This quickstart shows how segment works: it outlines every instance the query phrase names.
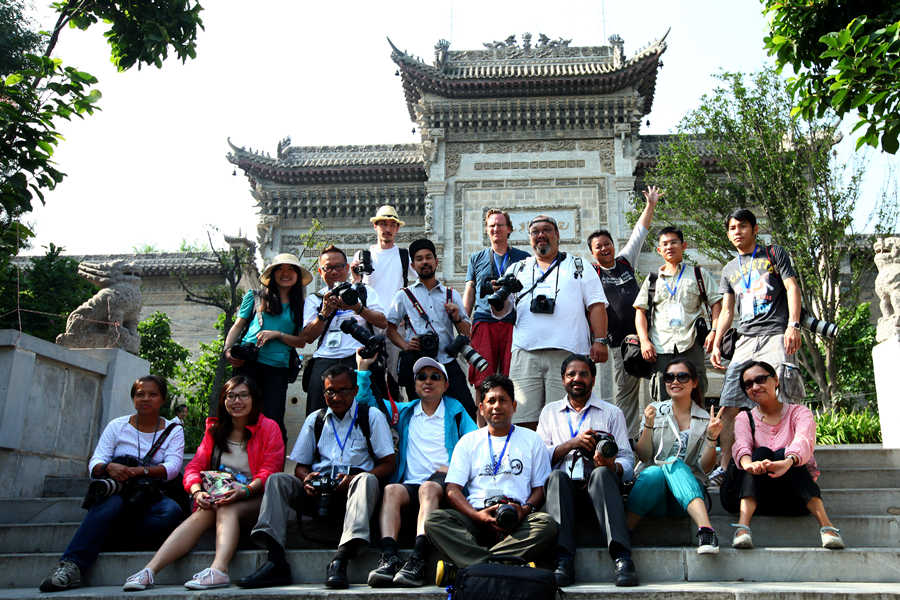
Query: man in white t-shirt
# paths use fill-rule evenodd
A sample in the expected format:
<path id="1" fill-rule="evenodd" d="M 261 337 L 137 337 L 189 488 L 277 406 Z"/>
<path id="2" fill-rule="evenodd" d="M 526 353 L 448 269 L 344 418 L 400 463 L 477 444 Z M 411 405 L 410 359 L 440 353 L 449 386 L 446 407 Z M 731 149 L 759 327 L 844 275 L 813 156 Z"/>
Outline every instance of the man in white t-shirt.
<path id="1" fill-rule="evenodd" d="M 437 563 L 436 585 L 443 586 L 453 582 L 456 568 L 486 561 L 510 559 L 529 562 L 538 559 L 556 544 L 557 526 L 549 514 L 535 511 L 544 501 L 544 484 L 550 472 L 550 456 L 540 437 L 534 431 L 511 424 L 517 407 L 512 381 L 504 375 L 494 373 L 482 383 L 482 399 L 479 410 L 487 426 L 465 435 L 454 448 L 445 481 L 449 509 L 434 510 L 425 522 L 425 531 L 432 543 L 447 560 Z"/>
<path id="2" fill-rule="evenodd" d="M 516 311 L 509 376 L 515 382 L 516 397 L 521 406 L 514 419 L 517 424 L 534 429 L 544 404 L 566 395 L 558 374 L 559 365 L 571 353 L 589 355 L 594 362 L 605 362 L 608 357 L 606 298 L 600 279 L 590 264 L 577 257 L 559 251 L 559 230 L 556 220 L 549 216 L 539 215 L 529 223 L 529 235 L 534 255 L 518 263 L 508 271 L 514 274 L 523 289 L 508 298 L 503 310 L 491 309 L 495 318 L 501 318 L 515 307 Z"/>
<path id="3" fill-rule="evenodd" d="M 307 394 L 307 415 L 325 406 L 321 376 L 326 370 L 335 364 L 344 364 L 352 368 L 356 365 L 355 351 L 363 345 L 351 335 L 340 330 L 342 323 L 347 320 L 355 320 L 358 325 L 366 328 L 370 325 L 375 327 L 384 328 L 387 324 L 380 298 L 375 289 L 367 285 L 356 287 L 350 295 L 358 298 L 357 302 L 349 305 L 341 299 L 341 292 L 346 296 L 347 290 L 337 293 L 333 291 L 339 285 L 346 282 L 349 269 L 346 254 L 340 248 L 330 245 L 320 253 L 318 270 L 326 285 L 317 292 L 305 297 L 302 335 L 314 342 L 316 346 L 312 361 L 307 362 L 304 382 L 308 381 Z M 365 289 L 365 299 L 361 294 L 361 289 Z"/>
<path id="4" fill-rule="evenodd" d="M 574 582 L 575 542 L 575 527 L 585 523 L 587 515 L 576 512 L 576 506 L 591 505 L 615 565 L 616 586 L 637 586 L 637 578 L 631 556 L 630 536 L 627 529 L 622 494 L 622 482 L 632 479 L 634 462 L 625 419 L 622 410 L 592 393 L 596 375 L 596 366 L 587 356 L 572 354 L 561 363 L 561 379 L 567 394 L 563 399 L 547 404 L 541 414 L 537 432 L 550 451 L 553 470 L 548 479 L 546 509 L 559 525 L 556 569 L 554 574 L 560 588 Z"/>

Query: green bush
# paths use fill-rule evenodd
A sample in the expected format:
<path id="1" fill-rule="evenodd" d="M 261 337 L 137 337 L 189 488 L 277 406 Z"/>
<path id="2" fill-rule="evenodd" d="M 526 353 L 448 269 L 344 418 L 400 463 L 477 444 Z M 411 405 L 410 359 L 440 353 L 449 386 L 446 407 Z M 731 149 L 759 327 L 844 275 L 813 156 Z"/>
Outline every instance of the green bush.
<path id="1" fill-rule="evenodd" d="M 838 409 L 818 411 L 815 415 L 817 430 L 817 443 L 824 445 L 878 443 L 882 442 L 879 415 L 867 407 L 865 410 L 854 412 Z"/>

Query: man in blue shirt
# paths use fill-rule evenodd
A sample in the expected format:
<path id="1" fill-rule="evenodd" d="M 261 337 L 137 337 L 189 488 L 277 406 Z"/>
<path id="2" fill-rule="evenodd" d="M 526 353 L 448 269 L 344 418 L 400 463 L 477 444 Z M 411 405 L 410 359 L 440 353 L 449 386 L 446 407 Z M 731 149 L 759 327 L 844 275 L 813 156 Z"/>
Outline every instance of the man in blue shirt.
<path id="1" fill-rule="evenodd" d="M 481 372 L 470 365 L 468 379 L 476 391 L 476 407 L 481 401 L 480 385 L 487 376 L 494 373 L 509 374 L 513 328 L 516 318 L 514 311 L 497 320 L 492 314 L 486 298 L 493 292 L 492 282 L 502 277 L 511 265 L 528 257 L 528 252 L 509 246 L 508 241 L 513 229 L 512 222 L 508 213 L 497 209 L 489 209 L 485 217 L 485 230 L 491 246 L 470 255 L 463 298 L 465 311 L 472 317 L 471 346 L 488 361 L 488 368 Z"/>

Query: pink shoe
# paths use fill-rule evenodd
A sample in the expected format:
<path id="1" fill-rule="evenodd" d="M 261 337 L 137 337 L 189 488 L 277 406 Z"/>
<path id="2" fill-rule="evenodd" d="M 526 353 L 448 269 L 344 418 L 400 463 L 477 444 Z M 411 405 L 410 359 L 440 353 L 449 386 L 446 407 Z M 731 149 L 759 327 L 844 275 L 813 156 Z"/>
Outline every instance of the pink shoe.
<path id="1" fill-rule="evenodd" d="M 230 586 L 230 581 L 229 575 L 217 569 L 209 567 L 195 574 L 191 580 L 187 581 L 184 585 L 187 589 L 196 590 L 200 590 L 211 589 Z"/>

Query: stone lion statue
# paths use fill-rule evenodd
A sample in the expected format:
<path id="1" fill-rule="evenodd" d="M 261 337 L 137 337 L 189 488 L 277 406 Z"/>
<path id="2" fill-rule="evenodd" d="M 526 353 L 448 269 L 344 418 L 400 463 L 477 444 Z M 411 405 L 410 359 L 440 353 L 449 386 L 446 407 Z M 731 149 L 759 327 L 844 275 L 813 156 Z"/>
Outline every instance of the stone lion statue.
<path id="1" fill-rule="evenodd" d="M 78 267 L 79 275 L 102 288 L 94 296 L 69 314 L 65 333 L 58 335 L 55 343 L 74 348 L 120 348 L 135 355 L 139 353 L 140 339 L 137 329 L 142 302 L 140 289 L 141 269 L 134 262 L 120 260 L 111 262 L 97 263 L 81 262 Z"/>
<path id="2" fill-rule="evenodd" d="M 880 302 L 880 310 L 882 315 L 877 324 L 876 340 L 880 343 L 897 337 L 900 332 L 900 237 L 888 237 L 877 240 L 874 244 L 875 262 L 878 269 L 878 274 L 875 281 L 875 290 Z"/>

